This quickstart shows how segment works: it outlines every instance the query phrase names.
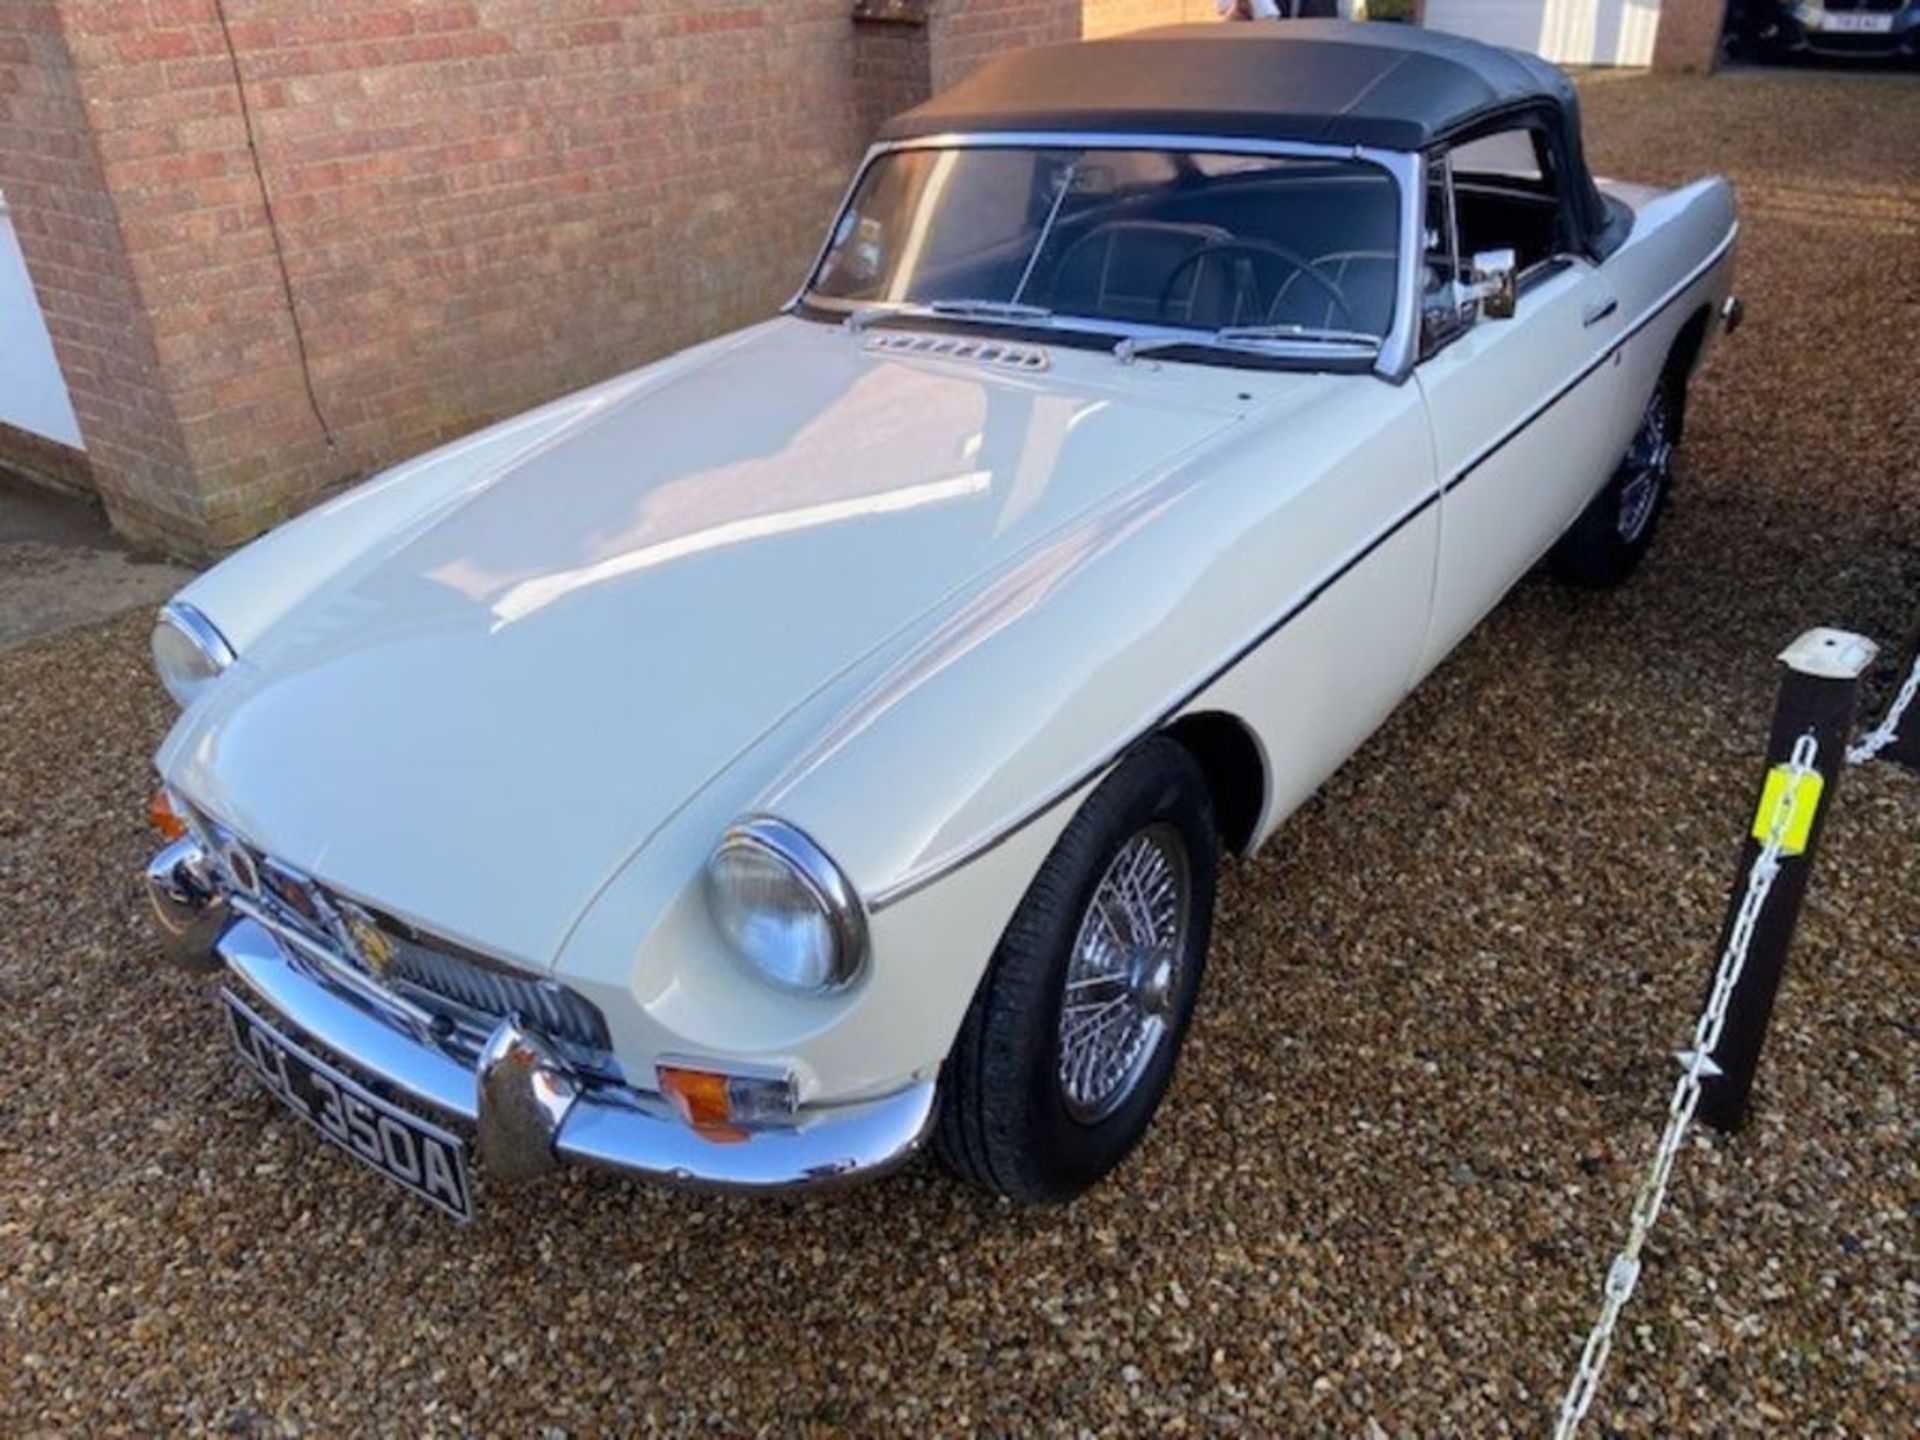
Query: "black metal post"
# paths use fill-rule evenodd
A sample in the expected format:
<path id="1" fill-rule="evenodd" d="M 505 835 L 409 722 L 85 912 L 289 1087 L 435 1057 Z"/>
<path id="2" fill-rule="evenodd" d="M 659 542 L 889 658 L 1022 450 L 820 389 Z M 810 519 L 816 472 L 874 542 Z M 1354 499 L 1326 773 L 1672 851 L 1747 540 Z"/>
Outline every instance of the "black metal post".
<path id="1" fill-rule="evenodd" d="M 1719 1040 L 1710 1057 L 1719 1071 L 1704 1076 L 1697 1116 L 1701 1122 L 1725 1133 L 1737 1130 L 1747 1116 L 1754 1077 L 1794 930 L 1803 904 L 1817 848 L 1851 736 L 1860 678 L 1875 656 L 1875 645 L 1859 636 L 1832 630 L 1811 630 L 1779 656 L 1784 666 L 1767 752 L 1767 774 L 1786 768 L 1800 737 L 1811 734 L 1817 747 L 1812 767 L 1819 777 L 1818 793 L 1803 790 L 1799 808 L 1812 804 L 1810 825 L 1803 819 L 1794 828 L 1794 840 L 1782 849 L 1780 867 L 1755 924 L 1740 981 L 1732 994 Z M 1772 791 L 1763 785 L 1757 815 L 1741 851 L 1728 911 L 1715 952 L 1716 966 L 1730 939 L 1773 811 Z"/>

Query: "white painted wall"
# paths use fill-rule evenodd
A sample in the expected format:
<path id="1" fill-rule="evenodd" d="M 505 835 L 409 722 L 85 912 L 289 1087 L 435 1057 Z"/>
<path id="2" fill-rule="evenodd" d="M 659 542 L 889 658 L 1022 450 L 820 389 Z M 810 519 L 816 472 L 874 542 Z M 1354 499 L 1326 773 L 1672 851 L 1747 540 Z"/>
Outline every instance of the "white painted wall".
<path id="1" fill-rule="evenodd" d="M 75 449 L 85 446 L 7 208 L 4 195 L 0 195 L 0 421 Z"/>
<path id="2" fill-rule="evenodd" d="M 1661 0 L 1428 0 L 1425 21 L 1427 27 L 1533 52 L 1560 64 L 1646 66 L 1651 60 Z"/>

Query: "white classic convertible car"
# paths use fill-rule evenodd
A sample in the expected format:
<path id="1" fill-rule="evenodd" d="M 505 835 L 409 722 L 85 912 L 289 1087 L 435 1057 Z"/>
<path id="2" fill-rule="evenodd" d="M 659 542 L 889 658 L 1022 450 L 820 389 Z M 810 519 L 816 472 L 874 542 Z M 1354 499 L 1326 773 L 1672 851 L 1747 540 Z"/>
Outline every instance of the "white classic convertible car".
<path id="1" fill-rule="evenodd" d="M 1309 23 L 1172 29 L 1012 54 L 888 125 L 863 161 L 806 284 L 782 314 L 410 461 L 285 526 L 192 582 L 160 615 L 154 657 L 182 712 L 159 752 L 155 821 L 171 839 L 147 872 L 156 915 L 179 957 L 225 971 L 224 1023 L 258 1077 L 327 1136 L 450 1213 L 471 1212 L 469 1149 L 495 1181 L 578 1162 L 668 1181 L 753 1190 L 812 1186 L 893 1167 L 928 1138 L 964 1178 L 1023 1201 L 1070 1198 L 1109 1172 L 1139 1140 L 1166 1088 L 1202 980 L 1220 851 L 1253 851 L 1542 556 L 1570 583 L 1610 585 L 1634 570 L 1661 517 L 1690 378 L 1714 332 L 1732 325 L 1733 199 L 1717 178 L 1664 192 L 1592 181 L 1568 80 L 1534 58 L 1404 27 Z"/>

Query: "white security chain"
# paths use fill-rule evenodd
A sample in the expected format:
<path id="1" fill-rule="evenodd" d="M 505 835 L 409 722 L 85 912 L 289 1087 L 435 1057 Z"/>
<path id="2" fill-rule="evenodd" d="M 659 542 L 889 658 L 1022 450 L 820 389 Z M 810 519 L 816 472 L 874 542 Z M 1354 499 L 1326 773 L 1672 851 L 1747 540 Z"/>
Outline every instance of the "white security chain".
<path id="1" fill-rule="evenodd" d="M 1904 715 L 1920 691 L 1920 648 L 1917 647 L 1905 680 L 1885 715 L 1877 726 L 1846 751 L 1847 764 L 1857 766 L 1870 762 L 1897 738 Z"/>
<path id="2" fill-rule="evenodd" d="M 1641 1275 L 1641 1253 L 1663 1206 L 1673 1166 L 1684 1143 L 1700 1099 L 1702 1079 L 1720 1073 L 1710 1057 L 1718 1045 L 1730 1001 L 1742 975 L 1755 928 L 1779 870 L 1783 846 L 1792 827 L 1799 788 L 1814 772 L 1818 744 L 1810 732 L 1796 741 L 1770 815 L 1766 819 L 1762 848 L 1749 873 L 1747 886 L 1716 969 L 1710 995 L 1693 1031 L 1691 1048 L 1678 1056 L 1684 1070 L 1672 1093 L 1665 1130 L 1632 1208 L 1627 1242 L 1610 1264 L 1603 1291 L 1603 1302 L 1561 1406 L 1555 1432 L 1556 1440 L 1572 1440 L 1595 1398 L 1612 1345 L 1614 1328 Z"/>

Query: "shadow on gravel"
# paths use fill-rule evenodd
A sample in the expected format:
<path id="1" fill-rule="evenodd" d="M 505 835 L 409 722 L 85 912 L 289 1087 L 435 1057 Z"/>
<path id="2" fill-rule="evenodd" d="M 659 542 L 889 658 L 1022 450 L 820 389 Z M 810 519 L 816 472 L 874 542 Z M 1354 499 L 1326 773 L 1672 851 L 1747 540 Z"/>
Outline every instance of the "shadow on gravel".
<path id="1" fill-rule="evenodd" d="M 43 635 L 98 622 L 126 611 L 156 606 L 191 577 L 188 571 L 133 552 L 111 532 L 97 506 L 40 488 L 0 467 L 0 652 Z"/>

